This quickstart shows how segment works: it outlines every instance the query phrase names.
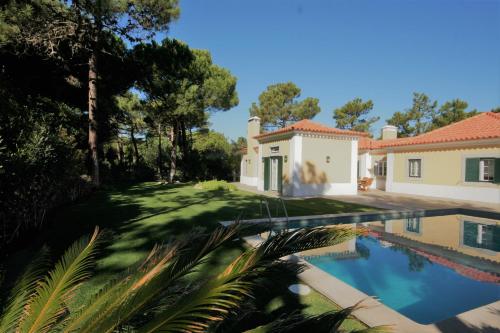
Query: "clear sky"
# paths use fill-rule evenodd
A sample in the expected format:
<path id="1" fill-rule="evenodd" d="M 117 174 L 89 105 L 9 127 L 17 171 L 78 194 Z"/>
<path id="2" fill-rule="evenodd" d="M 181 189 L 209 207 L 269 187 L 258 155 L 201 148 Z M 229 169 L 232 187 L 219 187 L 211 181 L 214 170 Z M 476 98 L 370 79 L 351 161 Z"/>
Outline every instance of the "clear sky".
<path id="1" fill-rule="evenodd" d="M 500 0 L 414 0 L 246 0 L 181 0 L 181 18 L 172 25 L 168 35 L 186 42 L 193 48 L 209 49 L 215 63 L 229 69 L 238 79 L 239 106 L 225 112 L 219 112 L 211 117 L 212 128 L 232 139 L 246 135 L 246 122 L 250 105 L 268 85 L 280 82 L 293 81 L 302 89 L 302 97 L 319 97 L 322 112 L 313 119 L 333 127 L 332 110 L 353 98 L 372 99 L 375 105 L 371 114 L 382 117 L 375 127 L 376 134 L 391 115 L 410 106 L 413 92 L 424 92 L 440 103 L 453 98 L 460 98 L 468 101 L 470 106 L 484 112 L 500 104 Z"/>

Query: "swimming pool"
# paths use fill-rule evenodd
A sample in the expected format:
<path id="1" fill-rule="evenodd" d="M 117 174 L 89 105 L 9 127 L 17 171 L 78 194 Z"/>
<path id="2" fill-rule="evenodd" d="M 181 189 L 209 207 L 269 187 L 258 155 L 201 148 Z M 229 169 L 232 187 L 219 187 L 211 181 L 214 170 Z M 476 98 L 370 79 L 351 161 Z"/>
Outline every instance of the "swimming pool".
<path id="1" fill-rule="evenodd" d="M 500 220 L 456 214 L 441 216 L 416 216 L 399 219 L 357 223 L 369 229 L 369 235 L 334 246 L 308 252 L 301 255 L 307 262 L 368 295 L 378 297 L 381 302 L 416 322 L 422 324 L 435 323 L 472 309 L 500 300 Z"/>

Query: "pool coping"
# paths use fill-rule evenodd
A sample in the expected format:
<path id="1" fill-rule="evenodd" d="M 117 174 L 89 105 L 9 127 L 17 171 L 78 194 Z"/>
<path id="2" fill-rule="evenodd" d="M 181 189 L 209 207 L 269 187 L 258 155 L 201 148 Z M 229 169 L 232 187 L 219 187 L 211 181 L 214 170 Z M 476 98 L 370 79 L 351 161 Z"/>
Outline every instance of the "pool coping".
<path id="1" fill-rule="evenodd" d="M 357 310 L 354 315 L 358 320 L 371 327 L 382 325 L 393 325 L 395 332 L 435 333 L 444 332 L 477 332 L 487 329 L 500 330 L 500 301 L 495 302 L 481 306 L 436 323 L 426 325 L 420 324 L 414 321 L 370 296 L 329 274 L 297 255 L 291 255 L 281 259 L 299 263 L 308 268 L 298 275 L 299 279 L 329 299 L 343 308 L 351 306 L 361 301 L 364 307 Z M 480 217 L 500 219 L 500 213 L 460 208 L 450 209 L 420 210 L 389 210 L 365 212 L 289 217 L 288 221 L 298 221 L 306 219 L 313 219 L 332 218 L 344 223 L 365 222 L 371 219 L 383 217 L 389 219 L 394 219 L 412 216 L 431 216 L 460 214 Z M 258 235 L 243 238 L 247 244 L 253 247 L 257 246 L 264 240 Z M 243 220 L 239 223 L 269 223 L 269 218 L 265 219 Z M 286 218 L 272 218 L 270 222 L 286 222 Z M 226 226 L 236 222 L 234 221 L 219 222 Z M 350 221 L 343 221 L 349 217 Z M 351 221 L 354 216 L 356 221 Z"/>
<path id="2" fill-rule="evenodd" d="M 424 217 L 430 216 L 453 215 L 465 215 L 484 218 L 496 219 L 500 220 L 500 212 L 495 212 L 463 208 L 446 208 L 442 209 L 420 209 L 414 210 L 410 209 L 406 210 L 380 210 L 365 212 L 357 212 L 334 214 L 310 215 L 287 217 L 275 217 L 271 218 L 271 222 L 285 223 L 287 222 L 300 221 L 310 219 L 332 219 L 340 223 L 355 223 L 372 221 L 377 218 L 390 219 L 399 219 L 409 217 L 415 217 L 419 216 Z M 258 219 L 248 219 L 238 220 L 239 223 L 248 224 L 270 223 L 270 218 L 260 218 Z M 225 226 L 235 223 L 235 220 L 220 221 L 219 223 Z M 357 220 L 351 220 L 354 216 Z"/>

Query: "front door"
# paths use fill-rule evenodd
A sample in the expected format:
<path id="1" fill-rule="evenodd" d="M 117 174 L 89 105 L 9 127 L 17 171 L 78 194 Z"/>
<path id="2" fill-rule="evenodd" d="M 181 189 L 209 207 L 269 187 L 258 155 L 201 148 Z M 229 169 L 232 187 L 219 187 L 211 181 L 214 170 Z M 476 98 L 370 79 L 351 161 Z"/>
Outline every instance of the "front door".
<path id="1" fill-rule="evenodd" d="M 271 190 L 274 191 L 278 191 L 278 159 L 276 158 L 271 158 Z"/>

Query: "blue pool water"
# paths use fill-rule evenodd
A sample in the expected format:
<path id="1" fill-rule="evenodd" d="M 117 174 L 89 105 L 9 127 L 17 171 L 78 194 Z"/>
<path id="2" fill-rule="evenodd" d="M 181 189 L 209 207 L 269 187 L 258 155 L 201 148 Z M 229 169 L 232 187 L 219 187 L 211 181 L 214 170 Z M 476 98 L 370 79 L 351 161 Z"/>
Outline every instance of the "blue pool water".
<path id="1" fill-rule="evenodd" d="M 356 239 L 356 251 L 358 255 L 354 258 L 335 259 L 331 256 L 306 257 L 307 261 L 339 279 L 371 296 L 377 296 L 381 302 L 420 324 L 433 323 L 500 299 L 500 285 L 496 283 L 478 281 L 460 274 L 448 267 L 431 261 L 415 252 L 403 247 L 380 242 L 377 238 L 365 237 Z"/>

